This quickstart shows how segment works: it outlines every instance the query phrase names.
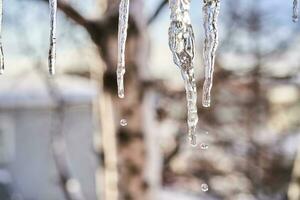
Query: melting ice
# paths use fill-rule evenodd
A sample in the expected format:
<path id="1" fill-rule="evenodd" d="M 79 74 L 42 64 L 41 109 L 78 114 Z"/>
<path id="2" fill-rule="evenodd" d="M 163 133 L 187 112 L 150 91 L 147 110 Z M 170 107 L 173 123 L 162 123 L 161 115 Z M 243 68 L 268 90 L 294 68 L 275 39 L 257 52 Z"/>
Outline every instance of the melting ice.
<path id="1" fill-rule="evenodd" d="M 50 43 L 48 59 L 49 71 L 50 74 L 53 75 L 55 74 L 56 53 L 56 25 L 57 7 L 57 0 L 49 0 L 50 12 Z"/>
<path id="2" fill-rule="evenodd" d="M 211 99 L 211 91 L 213 83 L 213 78 L 215 58 L 215 55 L 218 44 L 218 34 L 217 23 L 220 7 L 220 0 L 204 0 L 203 4 L 204 24 L 204 29 L 205 35 L 203 55 L 204 60 L 205 74 L 205 80 L 203 88 L 203 92 L 202 103 L 204 107 L 210 107 Z"/>
<path id="3" fill-rule="evenodd" d="M 121 0 L 119 7 L 119 21 L 118 40 L 118 55 L 117 74 L 118 94 L 119 98 L 124 98 L 124 84 L 125 64 L 125 52 L 127 36 L 128 23 L 129 15 L 129 0 Z"/>
<path id="4" fill-rule="evenodd" d="M 196 146 L 196 138 L 195 134 L 196 130 L 196 126 L 198 121 L 197 108 L 197 98 L 196 83 L 194 73 L 194 60 L 195 46 L 193 29 L 191 24 L 189 11 L 190 9 L 190 0 L 169 0 L 169 4 L 171 12 L 171 22 L 169 30 L 169 46 L 171 51 L 172 51 L 174 63 L 178 66 L 181 71 L 185 86 L 187 103 L 188 115 L 187 119 L 188 127 L 188 132 L 191 144 Z"/>

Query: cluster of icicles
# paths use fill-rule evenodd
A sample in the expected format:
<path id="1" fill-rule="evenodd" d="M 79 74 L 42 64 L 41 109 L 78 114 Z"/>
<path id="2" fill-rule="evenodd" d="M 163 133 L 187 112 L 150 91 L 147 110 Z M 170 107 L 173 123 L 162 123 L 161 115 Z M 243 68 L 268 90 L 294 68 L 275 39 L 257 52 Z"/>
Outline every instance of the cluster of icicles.
<path id="1" fill-rule="evenodd" d="M 50 45 L 49 49 L 48 60 L 49 74 L 54 75 L 55 73 L 56 53 L 56 25 L 57 5 L 57 0 L 49 0 L 50 16 Z M 0 47 L 0 74 L 3 74 L 4 70 L 4 56 L 2 44 L 2 29 L 3 9 L 3 0 L 0 0 Z"/>
<path id="2" fill-rule="evenodd" d="M 171 13 L 170 17 L 171 21 L 169 31 L 169 46 L 173 56 L 173 60 L 175 64 L 180 69 L 185 85 L 188 113 L 188 132 L 192 144 L 195 145 L 196 141 L 195 138 L 196 126 L 198 121 L 197 106 L 197 94 L 194 70 L 195 41 L 193 29 L 191 24 L 190 13 L 190 6 L 191 0 L 169 0 L 169 5 Z M 203 6 L 204 30 L 205 34 L 203 54 L 205 71 L 205 80 L 203 90 L 202 103 L 204 107 L 210 107 L 211 97 L 211 91 L 213 83 L 213 78 L 215 55 L 218 43 L 218 34 L 217 23 L 220 7 L 220 0 L 203 0 Z M 124 98 L 125 53 L 129 14 L 129 6 L 130 0 L 121 0 L 119 8 L 119 21 L 118 44 L 118 60 L 117 73 L 118 95 L 120 98 Z M 57 0 L 49 0 L 50 14 L 50 45 L 48 59 L 49 72 L 51 75 L 55 74 L 56 52 L 56 27 L 57 5 Z M 0 0 L 0 74 L 2 74 L 4 70 L 4 57 L 2 45 L 2 34 L 3 0 Z M 297 23 L 299 16 L 299 0 L 293 0 L 293 21 Z"/>
<path id="3" fill-rule="evenodd" d="M 195 39 L 190 17 L 190 6 L 191 0 L 169 0 L 169 5 L 171 13 L 170 18 L 171 21 L 169 31 L 169 46 L 172 53 L 174 62 L 180 70 L 185 86 L 187 103 L 188 117 L 187 115 L 188 133 L 192 145 L 196 145 L 196 128 L 198 120 L 197 107 L 197 94 L 194 70 Z M 218 44 L 218 30 L 217 25 L 220 8 L 220 0 L 203 0 L 203 14 L 204 22 L 203 26 L 205 35 L 204 39 L 203 56 L 205 72 L 205 79 L 203 87 L 202 104 L 205 107 L 210 107 L 211 101 L 211 93 L 213 82 L 214 65 L 215 61 L 216 51 Z M 129 4 L 130 0 L 121 0 L 119 10 L 119 21 L 118 44 L 118 60 L 117 73 L 118 95 L 120 98 L 124 98 L 124 85 L 125 63 L 125 50 L 127 34 L 129 14 Z M 297 23 L 299 15 L 299 0 L 294 0 L 293 5 L 293 21 Z"/>

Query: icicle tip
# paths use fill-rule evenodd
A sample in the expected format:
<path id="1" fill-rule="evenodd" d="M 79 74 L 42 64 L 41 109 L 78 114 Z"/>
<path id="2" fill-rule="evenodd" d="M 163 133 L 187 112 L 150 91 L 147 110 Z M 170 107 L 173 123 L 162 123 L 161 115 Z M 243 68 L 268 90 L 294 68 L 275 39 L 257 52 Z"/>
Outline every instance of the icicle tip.
<path id="1" fill-rule="evenodd" d="M 124 92 L 124 90 L 120 90 L 122 91 L 118 91 L 118 97 L 122 99 L 125 97 Z"/>
<path id="2" fill-rule="evenodd" d="M 205 101 L 204 99 L 202 103 L 203 107 L 209 108 L 211 103 L 210 100 L 206 99 Z"/>
<path id="3" fill-rule="evenodd" d="M 298 16 L 293 16 L 293 22 L 296 23 L 299 21 L 299 20 Z"/>
<path id="4" fill-rule="evenodd" d="M 55 75 L 55 71 L 53 70 L 49 70 L 49 74 L 50 76 L 54 76 Z"/>
<path id="5" fill-rule="evenodd" d="M 191 145 L 191 146 L 196 147 L 197 145 L 197 138 L 195 134 L 190 134 L 189 137 L 189 141 Z"/>

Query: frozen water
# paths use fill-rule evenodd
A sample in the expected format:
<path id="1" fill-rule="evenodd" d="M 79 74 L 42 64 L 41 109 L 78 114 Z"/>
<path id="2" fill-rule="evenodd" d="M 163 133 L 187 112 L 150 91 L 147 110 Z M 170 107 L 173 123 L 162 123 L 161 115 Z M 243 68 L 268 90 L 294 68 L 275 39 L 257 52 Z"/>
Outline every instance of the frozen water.
<path id="1" fill-rule="evenodd" d="M 118 94 L 119 98 L 124 98 L 124 84 L 125 64 L 125 54 L 127 35 L 128 24 L 129 14 L 129 0 L 121 0 L 119 7 L 119 22 L 118 41 L 118 55 L 117 74 Z"/>
<path id="2" fill-rule="evenodd" d="M 297 22 L 299 18 L 299 0 L 294 0 L 293 3 L 293 22 Z"/>
<path id="3" fill-rule="evenodd" d="M 211 99 L 211 91 L 213 83 L 213 78 L 215 59 L 216 50 L 218 45 L 218 34 L 217 23 L 220 7 L 220 0 L 204 0 L 203 4 L 204 22 L 204 27 L 205 35 L 203 55 L 204 60 L 205 74 L 205 80 L 203 88 L 202 106 L 206 107 L 210 107 Z"/>
<path id="4" fill-rule="evenodd" d="M 49 71 L 50 75 L 54 75 L 55 73 L 56 54 L 56 26 L 57 8 L 57 0 L 49 0 L 50 14 L 50 43 L 48 59 Z"/>
<path id="5" fill-rule="evenodd" d="M 190 9 L 190 0 L 170 0 L 169 2 L 171 13 L 171 22 L 169 30 L 169 46 L 171 51 L 172 51 L 174 63 L 178 66 L 181 71 L 182 76 L 184 81 L 186 93 L 188 115 L 187 119 L 188 127 L 188 134 L 192 145 L 196 145 L 196 138 L 195 136 L 196 126 L 198 122 L 197 105 L 197 94 L 195 77 L 194 72 L 194 64 L 195 42 L 193 29 L 191 23 L 189 11 Z"/>
<path id="6" fill-rule="evenodd" d="M 1 11 L 0 16 L 0 74 L 3 74 L 4 68 L 4 56 L 2 44 L 2 28 L 3 12 L 3 0 L 0 0 L 0 13 Z"/>

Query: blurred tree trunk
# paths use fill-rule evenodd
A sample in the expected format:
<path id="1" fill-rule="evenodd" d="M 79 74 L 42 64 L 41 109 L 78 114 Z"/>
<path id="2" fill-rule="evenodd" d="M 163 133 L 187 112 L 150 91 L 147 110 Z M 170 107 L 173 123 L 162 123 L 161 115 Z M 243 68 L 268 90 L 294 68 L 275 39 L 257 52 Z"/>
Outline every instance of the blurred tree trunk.
<path id="1" fill-rule="evenodd" d="M 125 99 L 119 99 L 116 95 L 117 93 L 116 86 L 117 46 L 117 34 L 118 10 L 119 0 L 109 0 L 107 11 L 105 14 L 105 20 L 107 33 L 100 38 L 102 44 L 99 45 L 100 52 L 107 66 L 107 69 L 104 74 L 104 87 L 105 91 L 110 93 L 112 97 L 112 102 L 116 115 L 116 125 L 118 148 L 118 158 L 119 180 L 120 199 L 137 200 L 146 199 L 147 193 L 147 184 L 144 177 L 145 161 L 145 147 L 143 127 L 142 107 L 143 93 L 143 85 L 140 72 L 144 69 L 143 64 L 147 60 L 145 52 L 146 40 L 144 32 L 146 28 L 146 22 L 143 16 L 143 4 L 141 0 L 132 0 L 130 8 L 130 22 L 128 33 L 128 37 L 126 57 L 125 92 Z M 119 122 L 122 118 L 126 119 L 129 124 L 125 127 L 120 127 Z"/>
<path id="2" fill-rule="evenodd" d="M 295 159 L 294 164 L 293 170 L 290 183 L 288 190 L 288 199 L 291 200 L 299 200 L 300 198 L 300 148 L 298 148 L 297 154 Z"/>
<path id="3" fill-rule="evenodd" d="M 113 159 L 108 158 L 113 154 L 117 154 L 118 171 L 120 176 L 114 180 L 118 180 L 119 199 L 132 200 L 140 200 L 147 199 L 148 188 L 148 184 L 145 178 L 145 158 L 146 151 L 144 138 L 145 136 L 144 125 L 144 121 L 142 113 L 142 108 L 144 97 L 145 81 L 147 77 L 148 40 L 146 31 L 147 27 L 147 19 L 143 15 L 143 0 L 131 0 L 128 36 L 126 51 L 125 97 L 125 99 L 119 99 L 117 96 L 116 72 L 117 60 L 117 51 L 118 19 L 119 15 L 118 10 L 119 4 L 119 0 L 106 0 L 107 8 L 100 20 L 91 20 L 87 19 L 82 15 L 66 1 L 58 1 L 58 6 L 60 10 L 66 14 L 66 16 L 87 30 L 92 40 L 96 45 L 99 51 L 99 54 L 106 66 L 106 68 L 98 79 L 103 90 L 101 94 L 100 101 L 106 101 L 101 103 L 99 107 L 106 110 L 100 112 L 102 123 L 102 129 L 108 126 L 103 126 L 104 123 L 112 123 L 115 128 L 111 128 L 105 132 L 105 136 L 113 135 L 117 136 L 117 144 L 118 149 L 107 152 L 103 151 L 104 165 L 109 161 L 109 165 L 114 164 Z M 112 141 L 104 141 L 111 140 L 111 136 L 102 138 L 103 148 L 107 149 L 112 148 L 110 144 L 114 145 Z M 129 124 L 125 127 L 120 126 L 120 121 L 123 117 Z M 112 105 L 113 114 L 105 115 L 107 110 L 110 110 L 109 105 Z M 107 183 L 104 187 L 115 188 Z M 113 194 L 114 198 L 118 198 Z M 115 199 L 105 199 L 109 200 Z"/>

